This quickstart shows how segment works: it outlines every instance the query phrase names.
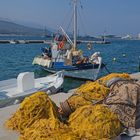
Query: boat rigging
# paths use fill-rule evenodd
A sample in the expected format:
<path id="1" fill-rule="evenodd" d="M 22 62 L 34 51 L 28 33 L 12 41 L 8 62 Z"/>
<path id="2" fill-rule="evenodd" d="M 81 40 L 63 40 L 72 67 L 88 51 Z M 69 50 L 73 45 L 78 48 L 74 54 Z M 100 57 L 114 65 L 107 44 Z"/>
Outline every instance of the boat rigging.
<path id="1" fill-rule="evenodd" d="M 85 75 L 80 72 L 90 69 L 92 69 L 96 70 L 96 72 L 94 71 L 95 76 L 94 80 L 96 79 L 100 69 L 104 66 L 102 62 L 102 57 L 100 56 L 100 52 L 96 52 L 90 56 L 87 56 L 85 57 L 82 50 L 78 50 L 77 45 L 78 45 L 77 40 L 77 8 L 78 0 L 72 0 L 73 4 L 73 42 L 69 36 L 61 26 L 60 25 L 61 34 L 56 34 L 53 41 L 52 41 L 50 46 L 42 49 L 43 51 L 42 55 L 34 58 L 33 64 L 41 65 L 43 69 L 53 73 L 62 70 L 69 71 L 67 74 L 67 75 L 71 73 L 69 72 L 76 73 L 77 76 L 79 72 L 81 75 Z"/>

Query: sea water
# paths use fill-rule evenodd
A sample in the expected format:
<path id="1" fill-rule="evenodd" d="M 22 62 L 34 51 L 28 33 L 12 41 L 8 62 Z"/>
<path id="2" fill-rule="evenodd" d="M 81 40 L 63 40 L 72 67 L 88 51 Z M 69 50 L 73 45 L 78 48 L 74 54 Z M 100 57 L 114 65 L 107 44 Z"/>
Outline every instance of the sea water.
<path id="1" fill-rule="evenodd" d="M 140 40 L 114 40 L 110 42 L 112 43 L 110 44 L 94 44 L 92 50 L 89 51 L 86 44 L 82 44 L 78 45 L 79 49 L 83 50 L 84 55 L 86 56 L 90 55 L 96 51 L 102 52 L 101 53 L 103 59 L 103 63 L 105 63 L 107 68 L 110 72 L 118 72 L 133 73 L 138 72 L 139 61 L 140 51 Z M 32 62 L 35 56 L 41 54 L 41 48 L 47 46 L 47 44 L 0 44 L 0 80 L 4 80 L 14 78 L 16 78 L 19 73 L 27 71 L 32 71 L 36 74 L 35 75 L 36 78 L 41 77 L 48 75 L 48 72 L 47 72 L 43 70 L 38 66 L 34 66 L 33 67 Z M 67 78 L 69 79 L 65 79 L 64 88 L 65 92 L 66 91 L 72 88 L 75 88 L 81 85 L 84 81 L 71 79 L 72 78 Z M 24 40 L 22 39 L 31 40 L 35 39 L 37 40 L 44 39 L 46 38 L 40 37 L 25 37 L 21 36 L 15 37 L 10 37 L 6 36 L 4 37 L 0 37 L 0 40 L 7 39 L 17 39 Z M 101 76 L 108 74 L 109 73 L 105 70 L 107 69 L 102 69 L 100 73 L 100 77 Z"/>

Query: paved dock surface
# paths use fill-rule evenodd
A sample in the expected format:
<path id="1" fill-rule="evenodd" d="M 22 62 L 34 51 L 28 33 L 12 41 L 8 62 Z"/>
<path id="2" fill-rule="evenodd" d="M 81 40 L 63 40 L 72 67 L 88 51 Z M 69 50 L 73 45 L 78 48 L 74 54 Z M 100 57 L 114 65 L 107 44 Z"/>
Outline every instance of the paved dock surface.
<path id="1" fill-rule="evenodd" d="M 19 134 L 18 132 L 10 130 L 7 130 L 4 125 L 4 122 L 9 118 L 10 118 L 11 115 L 14 114 L 15 110 L 16 111 L 18 107 L 18 105 L 15 105 L 11 106 L 0 109 L 0 119 L 1 117 L 0 122 L 0 140 L 18 140 Z"/>

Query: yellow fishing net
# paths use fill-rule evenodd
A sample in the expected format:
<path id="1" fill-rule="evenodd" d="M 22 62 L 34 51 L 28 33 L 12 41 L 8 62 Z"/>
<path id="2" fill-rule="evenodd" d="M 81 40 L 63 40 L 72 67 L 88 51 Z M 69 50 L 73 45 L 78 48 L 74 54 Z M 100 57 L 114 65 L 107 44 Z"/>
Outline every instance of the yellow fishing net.
<path id="1" fill-rule="evenodd" d="M 109 88 L 106 87 L 106 82 L 111 79 L 117 77 L 123 78 L 126 79 L 130 79 L 130 78 L 129 74 L 124 73 L 122 74 L 117 73 L 113 73 L 111 74 L 110 74 L 101 78 L 97 81 L 93 82 L 89 81 L 79 87 L 75 92 L 76 93 L 81 95 L 85 98 L 89 100 L 101 100 L 105 98 L 109 93 L 110 92 Z"/>
<path id="2" fill-rule="evenodd" d="M 106 82 L 111 79 L 114 78 L 118 78 L 131 79 L 129 74 L 125 73 L 120 74 L 118 73 L 112 73 L 99 79 L 100 83 L 104 85 L 106 85 Z"/>
<path id="3" fill-rule="evenodd" d="M 68 126 L 62 123 L 57 119 L 53 119 L 52 118 L 48 119 L 41 119 L 37 121 L 30 127 L 26 129 L 25 129 L 24 133 L 20 136 L 20 140 L 80 140 L 76 135 L 72 133 L 72 132 L 68 127 Z"/>
<path id="4" fill-rule="evenodd" d="M 118 77 L 130 79 L 130 76 L 127 74 L 111 74 L 104 77 L 94 82 L 88 82 L 79 87 L 75 92 L 79 95 L 72 96 L 67 100 L 72 109 L 75 110 L 70 116 L 68 121 L 68 125 L 64 124 L 59 119 L 58 108 L 50 99 L 46 93 L 42 92 L 38 92 L 28 97 L 21 103 L 20 107 L 14 115 L 6 122 L 6 126 L 11 129 L 17 130 L 21 133 L 20 140 L 100 140 L 109 140 L 115 137 L 120 134 L 121 130 L 122 130 L 120 122 L 115 114 L 111 112 L 108 108 L 103 105 L 94 105 L 93 107 L 91 100 L 96 100 L 96 101 L 104 99 L 108 95 L 110 91 L 105 85 L 106 81 L 112 79 L 110 78 Z"/>
<path id="5" fill-rule="evenodd" d="M 93 140 L 106 139 L 110 139 L 114 138 L 119 135 L 122 129 L 121 126 L 120 122 L 118 119 L 117 115 L 116 115 L 109 110 L 108 108 L 103 105 L 99 105 L 91 106 L 93 105 L 89 105 L 85 106 L 78 108 L 75 112 L 70 115 L 69 120 L 68 122 L 70 127 L 74 133 L 79 134 L 77 135 L 81 138 L 85 138 L 88 140 L 92 139 Z"/>
<path id="6" fill-rule="evenodd" d="M 89 100 L 101 100 L 105 98 L 109 93 L 110 90 L 108 90 L 110 89 L 100 84 L 96 81 L 94 82 L 87 82 L 79 87 L 76 91 L 76 93 L 81 95 L 85 98 Z"/>
<path id="7" fill-rule="evenodd" d="M 56 106 L 50 99 L 46 93 L 42 92 L 38 92 L 26 98 L 25 99 L 20 105 L 20 107 L 14 115 L 6 122 L 6 126 L 11 129 L 20 131 L 21 132 L 26 128 L 27 128 L 32 125 L 35 121 L 40 119 L 43 118 L 49 119 L 50 118 L 57 118 L 58 116 L 56 110 L 57 107 Z"/>
<path id="8" fill-rule="evenodd" d="M 74 110 L 82 106 L 87 105 L 91 105 L 92 103 L 92 102 L 87 100 L 83 97 L 79 95 L 74 95 L 70 97 L 69 97 L 67 101 L 69 104 L 72 110 Z"/>

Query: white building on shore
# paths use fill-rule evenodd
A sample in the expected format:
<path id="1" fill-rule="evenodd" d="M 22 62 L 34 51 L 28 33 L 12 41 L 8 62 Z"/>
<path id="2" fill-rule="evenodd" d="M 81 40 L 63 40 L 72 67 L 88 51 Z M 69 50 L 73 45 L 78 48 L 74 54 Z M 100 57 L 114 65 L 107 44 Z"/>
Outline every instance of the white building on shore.
<path id="1" fill-rule="evenodd" d="M 120 38 L 122 39 L 132 39 L 133 37 L 132 36 L 128 34 L 129 35 L 127 35 L 123 37 Z"/>
<path id="2" fill-rule="evenodd" d="M 138 39 L 140 39 L 140 32 L 138 35 Z"/>

